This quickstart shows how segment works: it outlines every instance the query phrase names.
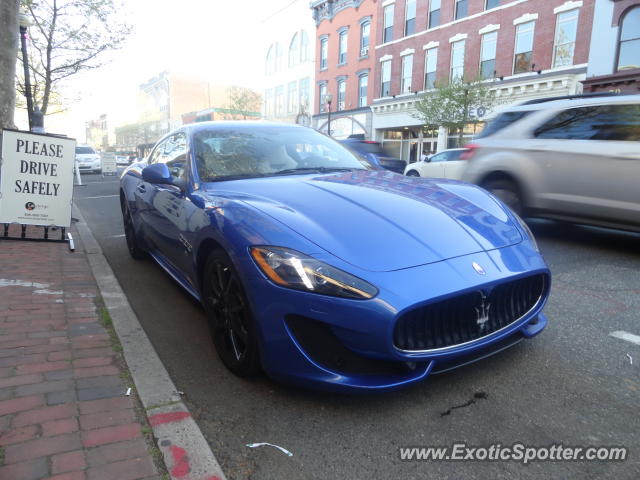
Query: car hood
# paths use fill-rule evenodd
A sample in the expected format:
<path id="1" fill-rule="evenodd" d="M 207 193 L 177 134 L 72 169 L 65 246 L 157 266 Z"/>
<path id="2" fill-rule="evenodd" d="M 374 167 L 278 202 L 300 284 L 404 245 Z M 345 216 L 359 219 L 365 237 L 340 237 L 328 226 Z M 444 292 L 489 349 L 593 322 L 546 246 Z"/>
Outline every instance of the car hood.
<path id="1" fill-rule="evenodd" d="M 359 268 L 371 271 L 391 271 L 436 262 L 463 255 L 505 247 L 523 241 L 518 228 L 502 206 L 480 188 L 470 184 L 446 180 L 415 179 L 382 171 L 362 171 L 327 175 L 272 177 L 206 185 L 219 195 L 224 187 L 233 188 L 233 197 L 249 204 L 289 227 L 322 249 Z"/>

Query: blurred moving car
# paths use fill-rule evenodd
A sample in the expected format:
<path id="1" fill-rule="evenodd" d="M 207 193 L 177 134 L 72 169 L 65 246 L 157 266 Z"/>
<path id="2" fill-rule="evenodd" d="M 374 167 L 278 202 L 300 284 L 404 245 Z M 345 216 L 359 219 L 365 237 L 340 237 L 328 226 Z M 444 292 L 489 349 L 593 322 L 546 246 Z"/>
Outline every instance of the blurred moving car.
<path id="1" fill-rule="evenodd" d="M 349 138 L 344 140 L 340 140 L 341 143 L 351 149 L 375 167 L 381 168 L 402 174 L 407 162 L 390 156 L 384 151 L 380 142 L 363 140 L 359 139 Z"/>
<path id="2" fill-rule="evenodd" d="M 430 156 L 425 160 L 409 164 L 405 169 L 404 174 L 408 176 L 440 178 L 460 179 L 464 168 L 466 164 L 464 157 L 465 152 L 469 152 L 467 148 L 453 148 Z"/>
<path id="3" fill-rule="evenodd" d="M 602 226 L 640 231 L 640 95 L 590 96 L 573 96 L 558 100 L 531 102 L 509 108 L 486 125 L 486 131 L 469 148 L 469 161 L 463 173 L 462 179 L 482 186 L 500 198 L 517 213 Z"/>
<path id="4" fill-rule="evenodd" d="M 246 377 L 263 369 L 274 378 L 306 386 L 330 390 L 370 392 L 395 389 L 422 381 L 431 373 L 442 372 L 483 358 L 540 333 L 548 322 L 542 310 L 549 295 L 550 273 L 525 223 L 478 186 L 447 180 L 419 180 L 365 167 L 351 150 L 310 128 L 287 124 L 215 121 L 186 125 L 162 137 L 147 158 L 126 168 L 120 180 L 120 196 L 127 246 L 134 259 L 150 256 L 190 294 L 202 302 L 210 324 L 214 344 L 223 363 L 235 374 Z"/>
<path id="5" fill-rule="evenodd" d="M 90 171 L 96 173 L 101 173 L 101 160 L 99 155 L 90 145 L 77 145 L 75 151 L 75 167 L 79 169 L 82 172 Z"/>

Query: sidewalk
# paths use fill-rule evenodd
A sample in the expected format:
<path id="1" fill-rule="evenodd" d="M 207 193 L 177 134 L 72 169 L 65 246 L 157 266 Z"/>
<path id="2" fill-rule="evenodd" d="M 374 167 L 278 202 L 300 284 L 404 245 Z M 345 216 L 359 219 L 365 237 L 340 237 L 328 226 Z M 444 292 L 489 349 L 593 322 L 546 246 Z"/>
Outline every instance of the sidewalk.
<path id="1" fill-rule="evenodd" d="M 0 241 L 0 449 L 0 479 L 25 480 L 49 478 L 57 480 L 110 479 L 160 479 L 161 472 L 152 459 L 153 443 L 146 440 L 143 432 L 149 432 L 142 410 L 126 392 L 132 385 L 117 346 L 103 324 L 109 318 L 97 305 L 99 301 L 98 288 L 74 230 L 77 252 L 70 252 L 66 244 L 22 241 Z M 39 234 L 38 230 L 30 228 L 27 236 Z"/>
<path id="2" fill-rule="evenodd" d="M 79 213 L 80 222 L 71 228 L 76 250 L 72 253 L 66 243 L 0 240 L 0 480 L 136 480 L 141 479 L 224 480 L 223 473 L 139 324 L 97 243 Z M 27 238 L 42 237 L 43 228 L 28 227 Z M 10 236 L 20 236 L 20 227 L 11 225 Z M 50 238 L 60 238 L 60 231 L 50 232 Z"/>

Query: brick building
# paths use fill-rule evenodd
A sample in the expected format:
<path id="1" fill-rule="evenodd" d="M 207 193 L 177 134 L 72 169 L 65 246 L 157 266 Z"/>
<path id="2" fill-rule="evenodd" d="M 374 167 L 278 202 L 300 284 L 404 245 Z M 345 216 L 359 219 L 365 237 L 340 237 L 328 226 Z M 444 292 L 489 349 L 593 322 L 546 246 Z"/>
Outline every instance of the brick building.
<path id="1" fill-rule="evenodd" d="M 366 138 L 371 138 L 371 111 L 370 106 L 374 93 L 371 87 L 374 75 L 375 59 L 374 49 L 376 34 L 376 24 L 375 17 L 379 0 L 317 0 L 310 2 L 316 24 L 316 78 L 315 84 L 316 100 L 313 110 L 313 124 L 316 129 L 327 133 L 330 108 L 331 127 L 331 135 L 337 138 L 345 138 L 351 135 L 362 135 Z"/>
<path id="2" fill-rule="evenodd" d="M 436 136 L 426 132 L 416 114 L 414 104 L 420 93 L 428 94 L 435 81 L 445 81 L 456 76 L 471 79 L 480 77 L 491 83 L 501 105 L 538 98 L 580 93 L 586 74 L 595 0 L 382 0 L 377 3 L 377 25 L 375 36 L 375 74 L 369 84 L 373 91 L 372 110 L 373 138 L 383 142 L 386 150 L 407 161 L 415 161 L 423 150 L 438 151 L 456 145 L 457 136 L 449 136 L 442 127 Z M 469 131 L 465 141 L 470 140 L 475 132 Z"/>
<path id="3" fill-rule="evenodd" d="M 640 94 L 640 0 L 597 0 L 595 10 L 588 69 L 587 78 L 583 83 L 585 91 L 592 92 L 608 91 Z"/>

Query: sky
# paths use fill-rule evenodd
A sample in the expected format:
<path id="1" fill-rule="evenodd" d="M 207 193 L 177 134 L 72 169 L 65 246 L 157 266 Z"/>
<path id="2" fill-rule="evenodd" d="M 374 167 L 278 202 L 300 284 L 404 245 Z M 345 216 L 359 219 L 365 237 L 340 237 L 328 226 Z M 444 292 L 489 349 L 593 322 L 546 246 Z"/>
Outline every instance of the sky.
<path id="1" fill-rule="evenodd" d="M 217 84 L 238 85 L 262 90 L 261 83 L 265 55 L 270 43 L 269 32 L 264 32 L 264 21 L 274 14 L 297 2 L 309 2 L 305 0 L 126 0 L 120 14 L 133 28 L 122 49 L 108 53 L 101 59 L 107 62 L 103 67 L 70 78 L 65 91 L 67 97 L 76 99 L 63 114 L 49 115 L 44 119 L 47 132 L 64 133 L 82 142 L 85 138 L 84 122 L 106 113 L 111 124 L 120 125 L 135 121 L 138 86 L 163 71 L 168 70 L 204 77 Z M 26 115 L 16 115 L 16 121 L 21 129 L 26 126 Z M 297 23 L 293 17 L 290 22 Z"/>

